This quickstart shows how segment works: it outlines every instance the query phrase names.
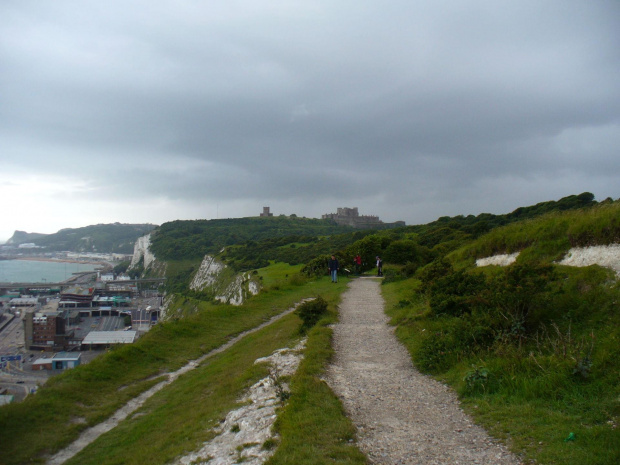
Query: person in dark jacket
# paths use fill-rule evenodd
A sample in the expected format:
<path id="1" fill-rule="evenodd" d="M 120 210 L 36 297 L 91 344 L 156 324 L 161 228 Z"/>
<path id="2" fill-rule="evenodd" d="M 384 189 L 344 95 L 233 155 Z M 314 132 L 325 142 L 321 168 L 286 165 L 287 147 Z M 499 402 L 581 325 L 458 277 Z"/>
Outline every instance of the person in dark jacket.
<path id="1" fill-rule="evenodd" d="M 331 255 L 331 259 L 328 262 L 328 268 L 331 275 L 332 282 L 335 283 L 337 282 L 337 273 L 339 269 L 339 263 L 337 259 L 336 260 L 335 255 Z"/>

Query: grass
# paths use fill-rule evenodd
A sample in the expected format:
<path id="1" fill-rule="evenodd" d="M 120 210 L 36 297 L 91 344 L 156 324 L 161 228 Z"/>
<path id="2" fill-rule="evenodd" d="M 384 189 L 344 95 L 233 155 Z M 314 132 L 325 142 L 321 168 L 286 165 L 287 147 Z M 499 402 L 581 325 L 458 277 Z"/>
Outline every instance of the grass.
<path id="1" fill-rule="evenodd" d="M 519 260 L 539 260 L 553 261 L 559 258 L 572 247 L 583 247 L 591 245 L 606 245 L 620 242 L 620 201 L 604 203 L 589 208 L 563 212 L 555 212 L 495 229 L 472 243 L 453 253 L 450 257 L 461 266 L 470 265 L 477 259 L 504 253 L 522 252 Z"/>
<path id="2" fill-rule="evenodd" d="M 322 295 L 333 303 L 346 284 L 346 279 L 334 286 L 327 278 L 290 285 L 285 279 L 285 267 L 276 267 L 269 278 L 283 283 L 268 288 L 240 307 L 203 302 L 196 299 L 177 297 L 170 308 L 173 314 L 185 315 L 159 324 L 133 345 L 115 348 L 92 362 L 50 379 L 35 396 L 29 396 L 25 402 L 0 408 L 0 432 L 11 432 L 0 448 L 0 463 L 8 465 L 28 463 L 43 463 L 45 456 L 55 453 L 77 438 L 81 431 L 105 419 L 128 401 L 157 383 L 164 372 L 173 371 L 224 343 L 236 334 L 254 327 L 306 297 Z M 168 458 L 194 446 L 204 439 L 206 427 L 232 407 L 240 391 L 264 373 L 261 368 L 248 366 L 255 358 L 296 338 L 299 318 L 290 316 L 256 334 L 250 336 L 218 359 L 183 377 L 159 393 L 143 407 L 144 416 L 135 415 L 118 427 L 127 434 L 108 433 L 98 441 L 112 441 L 101 449 L 117 460 L 103 463 L 129 463 L 120 458 L 145 444 L 152 448 L 152 441 L 164 443 L 158 455 Z M 149 456 L 148 462 L 160 463 L 146 451 L 135 450 L 136 463 L 143 463 L 144 456 Z M 188 410 L 186 418 L 176 411 Z M 101 447 L 94 444 L 89 454 Z M 140 438 L 151 437 L 147 443 Z M 204 384 L 201 377 L 211 380 Z"/>
<path id="3" fill-rule="evenodd" d="M 168 463 L 190 451 L 199 449 L 202 443 L 215 435 L 212 430 L 229 411 L 238 407 L 238 400 L 246 389 L 260 379 L 267 376 L 268 370 L 265 365 L 253 365 L 257 358 L 266 356 L 280 348 L 293 346 L 299 337 L 297 330 L 300 322 L 294 315 L 290 315 L 258 332 L 247 336 L 228 350 L 206 362 L 196 369 L 182 376 L 175 382 L 149 399 L 141 409 L 130 419 L 100 438 L 67 463 L 85 465 L 92 464 L 103 465 L 121 463 L 130 465 Z"/>
<path id="4" fill-rule="evenodd" d="M 271 465 L 304 465 L 333 463 L 352 464 L 367 464 L 366 458 L 355 445 L 355 429 L 347 417 L 341 404 L 322 378 L 326 365 L 333 354 L 331 339 L 332 330 L 327 326 L 337 320 L 335 306 L 338 294 L 331 292 L 323 295 L 331 305 L 327 315 L 309 332 L 305 357 L 291 382 L 291 399 L 276 421 L 276 430 L 281 436 L 281 443 L 275 454 L 267 463 Z M 335 288 L 343 285 L 339 283 Z"/>
<path id="5" fill-rule="evenodd" d="M 275 287 L 280 287 L 284 285 L 294 276 L 298 274 L 302 267 L 302 265 L 291 265 L 281 262 L 276 263 L 272 262 L 270 266 L 258 269 L 258 275 L 260 276 L 262 284 L 267 289 Z"/>
<path id="6" fill-rule="evenodd" d="M 519 345 L 498 339 L 485 349 L 460 348 L 455 342 L 441 349 L 446 355 L 441 356 L 424 350 L 432 335 L 445 334 L 448 341 L 455 328 L 462 328 L 460 318 L 432 317 L 419 281 L 412 279 L 382 285 L 388 315 L 396 326 L 396 334 L 408 349 L 415 364 L 453 387 L 460 397 L 465 410 L 496 437 L 504 439 L 513 451 L 540 464 L 597 465 L 620 463 L 620 386 L 617 381 L 620 370 L 620 316 L 617 305 L 620 300 L 620 286 L 609 272 L 598 267 L 577 268 L 557 267 L 558 277 L 545 314 L 537 315 L 540 326 Z M 437 355 L 438 364 L 429 364 L 429 355 Z M 574 433 L 574 440 L 566 440 L 570 433 Z"/>

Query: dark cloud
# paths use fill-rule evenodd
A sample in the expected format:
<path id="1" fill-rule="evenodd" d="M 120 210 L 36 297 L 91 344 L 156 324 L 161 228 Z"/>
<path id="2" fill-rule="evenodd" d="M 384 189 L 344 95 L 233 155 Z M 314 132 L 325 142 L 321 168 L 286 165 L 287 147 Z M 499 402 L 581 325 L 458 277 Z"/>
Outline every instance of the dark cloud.
<path id="1" fill-rule="evenodd" d="M 343 2 L 237 1 L 219 5 L 165 1 L 77 5 L 72 2 L 6 1 L 0 7 L 0 148 L 5 169 L 0 183 L 13 196 L 8 180 L 26 189 L 33 178 L 63 179 L 62 209 L 77 191 L 80 201 L 107 202 L 108 211 L 131 212 L 140 204 L 163 204 L 151 221 L 160 222 L 186 215 L 208 216 L 214 202 L 235 217 L 253 213 L 267 202 L 300 215 L 315 216 L 345 205 L 392 220 L 423 222 L 448 214 L 510 211 L 519 206 L 589 190 L 600 198 L 619 196 L 620 76 L 620 3 L 609 1 L 494 2 L 415 2 L 391 1 L 374 6 Z M 33 199 L 25 195 L 16 199 L 17 212 L 29 211 Z M 132 221 L 131 217 L 105 217 L 98 221 Z M 7 230 L 21 228 L 19 215 Z"/>

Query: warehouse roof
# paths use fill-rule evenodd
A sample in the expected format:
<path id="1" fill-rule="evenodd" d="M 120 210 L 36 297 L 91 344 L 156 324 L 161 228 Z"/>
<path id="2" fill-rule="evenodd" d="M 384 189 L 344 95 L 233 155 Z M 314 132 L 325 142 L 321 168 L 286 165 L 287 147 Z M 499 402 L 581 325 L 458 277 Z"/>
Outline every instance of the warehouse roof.
<path id="1" fill-rule="evenodd" d="M 137 331 L 90 331 L 81 343 L 84 344 L 101 345 L 106 344 L 126 344 L 133 343 L 136 338 Z"/>

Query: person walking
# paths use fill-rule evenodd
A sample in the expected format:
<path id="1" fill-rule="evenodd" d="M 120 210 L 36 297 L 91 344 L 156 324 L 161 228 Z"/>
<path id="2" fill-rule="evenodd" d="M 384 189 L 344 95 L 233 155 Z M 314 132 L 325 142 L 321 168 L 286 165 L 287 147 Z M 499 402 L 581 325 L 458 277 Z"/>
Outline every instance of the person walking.
<path id="1" fill-rule="evenodd" d="M 335 256 L 332 253 L 331 258 L 328 262 L 328 269 L 331 275 L 332 282 L 335 283 L 337 282 L 337 273 L 339 269 L 339 263 Z"/>
<path id="2" fill-rule="evenodd" d="M 379 277 L 383 276 L 382 267 L 382 261 L 380 257 L 378 256 L 376 257 L 377 275 Z"/>
<path id="3" fill-rule="evenodd" d="M 360 255 L 358 254 L 357 254 L 354 260 L 356 271 L 356 272 L 359 276 L 361 274 L 361 270 L 362 260 Z"/>

